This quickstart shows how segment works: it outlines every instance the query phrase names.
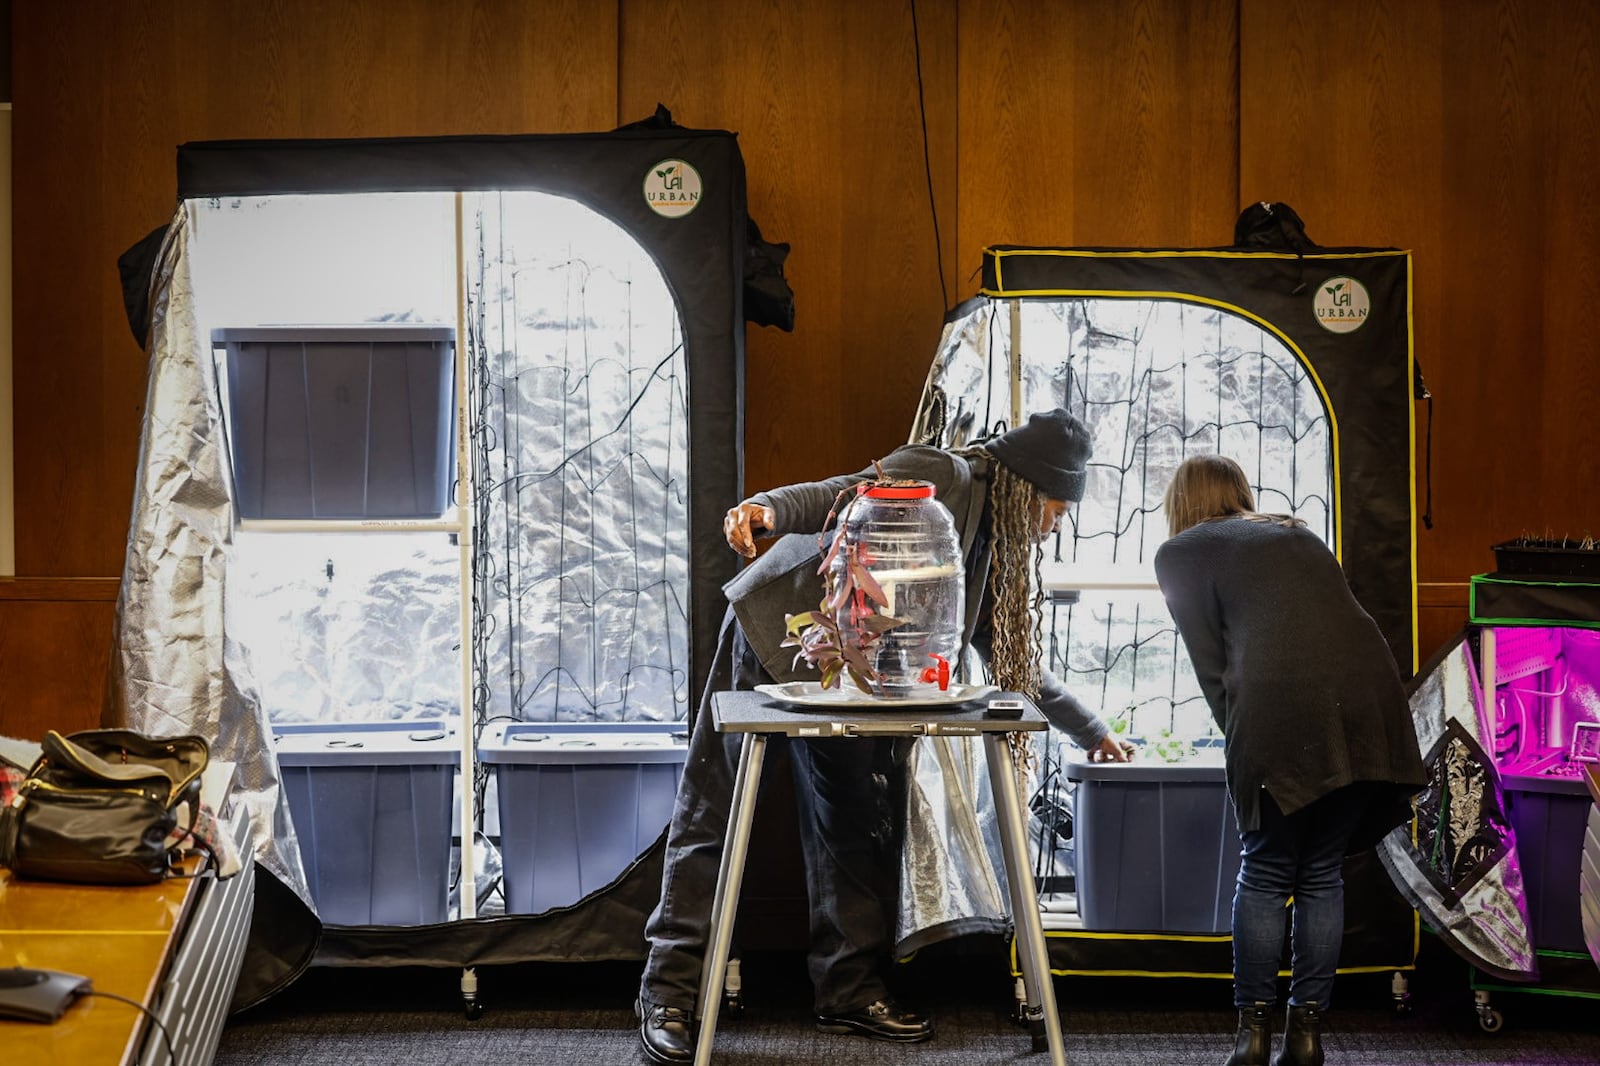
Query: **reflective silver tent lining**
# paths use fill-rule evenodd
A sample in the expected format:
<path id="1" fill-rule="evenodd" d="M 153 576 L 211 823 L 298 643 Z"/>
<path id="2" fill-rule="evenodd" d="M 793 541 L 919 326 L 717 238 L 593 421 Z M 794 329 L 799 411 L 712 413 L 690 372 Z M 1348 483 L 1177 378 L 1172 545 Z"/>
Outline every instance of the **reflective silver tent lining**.
<path id="1" fill-rule="evenodd" d="M 1450 904 L 1422 873 L 1409 851 L 1409 826 L 1401 826 L 1379 843 L 1379 858 L 1397 884 L 1428 921 L 1459 952 L 1501 975 L 1533 975 L 1538 972 L 1526 909 L 1524 885 L 1516 848 L 1512 847 Z M 1420 748 L 1425 755 L 1432 750 L 1453 720 L 1486 751 L 1494 750 L 1494 737 L 1483 735 L 1478 677 L 1468 643 L 1463 639 L 1417 687 L 1410 700 Z M 1459 810 L 1472 812 L 1462 819 L 1463 827 L 1476 828 L 1476 811 L 1465 794 L 1451 798 Z"/>
<path id="2" fill-rule="evenodd" d="M 1190 451 L 1225 450 L 1247 462 L 1247 473 L 1275 508 L 1296 511 L 1327 540 L 1332 480 L 1327 418 L 1307 372 L 1277 338 L 1242 317 L 1173 300 L 1073 298 L 1017 300 L 986 298 L 946 324 L 927 378 L 911 440 L 956 448 L 1013 421 L 1012 366 L 1019 375 L 1021 414 L 1062 406 L 1087 415 L 1095 438 L 1087 492 L 1058 541 L 1045 547 L 1047 559 L 1112 570 L 1146 562 L 1166 535 L 1161 497 L 1171 473 Z M 919 741 L 914 758 L 900 905 L 902 943 L 914 946 L 922 930 L 1003 927 L 1009 922 L 994 812 L 988 801 L 986 769 L 973 744 L 931 739 Z M 1215 731 L 1184 650 L 1157 594 L 1152 604 L 1135 595 L 1083 596 L 1074 605 L 1045 605 L 1046 667 L 1107 721 L 1126 713 L 1131 733 L 1195 738 Z M 1040 776 L 1059 771 L 1068 742 L 1054 733 L 1040 748 Z M 941 752 L 965 746 L 966 773 L 949 773 Z M 1034 856 L 1035 875 L 1055 876 L 1063 855 Z M 1051 840 L 1035 820 L 1029 838 Z M 981 835 L 981 848 L 968 839 L 974 826 Z M 922 833 L 924 823 L 945 834 Z"/>
<path id="3" fill-rule="evenodd" d="M 360 609 L 328 611 L 327 592 L 309 593 L 303 580 L 236 565 L 235 526 L 216 368 L 196 307 L 191 210 L 180 204 L 169 230 L 152 286 L 149 390 L 116 625 L 111 697 L 128 726 L 154 733 L 197 732 L 214 738 L 213 757 L 236 764 L 235 799 L 251 813 L 255 858 L 311 906 L 296 834 L 280 791 L 264 685 L 243 642 L 226 625 L 229 596 L 275 606 L 247 613 L 255 622 L 289 629 L 314 649 L 323 647 L 330 618 L 368 615 Z M 922 814 L 909 822 L 904 883 L 919 886 L 907 899 L 899 932 L 902 940 L 975 917 L 999 927 L 1005 924 L 1004 888 L 993 871 L 1001 868 L 983 761 L 973 746 L 955 745 L 944 751 L 919 750 L 913 762 L 911 802 Z M 365 667 L 348 666 L 351 685 L 373 702 L 392 705 L 397 691 L 432 693 L 441 704 L 449 700 L 448 678 L 431 676 L 418 649 L 453 636 L 439 621 L 455 591 L 436 580 L 399 583 L 431 592 L 404 612 L 414 630 L 374 634 L 370 617 L 356 623 L 346 637 L 395 652 Z M 326 681 L 340 672 L 332 657 L 311 655 L 300 660 L 306 674 L 277 669 L 269 681 L 287 716 L 300 705 L 302 720 L 323 704 Z M 376 567 L 354 587 L 353 601 L 382 596 L 396 574 Z M 664 675 L 673 703 L 682 699 L 681 680 Z M 421 562 L 418 574 L 435 567 Z"/>
<path id="4" fill-rule="evenodd" d="M 475 718 L 584 721 L 675 720 L 687 708 L 687 423 L 682 334 L 665 282 L 643 251 L 607 220 L 588 261 L 564 241 L 546 243 L 554 196 L 519 193 L 469 196 L 483 253 L 475 257 L 469 310 L 473 395 L 472 460 L 477 482 L 473 640 Z M 196 254 L 197 213 L 208 212 L 207 234 L 238 233 L 257 217 L 282 223 L 295 207 L 265 200 L 180 205 L 155 274 L 147 411 L 119 605 L 112 695 L 128 725 L 155 733 L 198 732 L 214 738 L 213 757 L 237 763 L 236 797 L 251 810 L 257 859 L 312 904 L 272 751 L 273 723 L 449 718 L 460 706 L 459 551 L 440 533 L 338 535 L 237 531 L 230 494 L 224 419 L 208 326 L 197 304 Z M 491 851 L 477 863 L 479 899 L 491 888 L 499 865 Z M 208 245 L 204 263 L 224 258 Z"/>
<path id="5" fill-rule="evenodd" d="M 269 723 L 241 645 L 227 633 L 224 622 L 234 524 L 217 380 L 208 340 L 201 336 L 196 312 L 189 205 L 180 204 L 169 228 L 152 284 L 148 390 L 129 533 L 116 614 L 109 697 L 116 715 L 130 727 L 154 734 L 198 733 L 211 738 L 212 758 L 236 763 L 234 800 L 250 813 L 255 859 L 310 905 L 297 839 L 281 797 Z"/>

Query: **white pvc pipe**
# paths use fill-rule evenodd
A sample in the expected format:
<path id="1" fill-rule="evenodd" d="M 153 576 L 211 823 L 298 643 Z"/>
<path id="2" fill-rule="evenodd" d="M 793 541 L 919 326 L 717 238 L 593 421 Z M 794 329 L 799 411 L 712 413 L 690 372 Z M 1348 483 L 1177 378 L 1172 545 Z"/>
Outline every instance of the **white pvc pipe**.
<path id="1" fill-rule="evenodd" d="M 1009 356 L 1011 399 L 1011 415 L 1010 428 L 1016 428 L 1021 425 L 1024 415 L 1023 408 L 1022 357 L 1022 324 L 1020 300 L 1014 298 L 1009 303 L 1010 319 L 1009 342 Z"/>
<path id="2" fill-rule="evenodd" d="M 470 919 L 476 915 L 475 845 L 475 735 L 472 696 L 472 493 L 469 438 L 467 359 L 467 320 L 463 206 L 463 193 L 455 193 L 457 312 L 455 355 L 456 443 L 456 505 L 458 521 L 459 568 L 461 759 L 461 857 L 460 861 L 459 918 Z"/>
<path id="3" fill-rule="evenodd" d="M 1049 562 L 1040 565 L 1041 587 L 1045 592 L 1075 590 L 1159 591 L 1159 587 L 1152 568 L 1148 564 L 1143 566 L 1091 566 L 1079 563 Z"/>
<path id="4" fill-rule="evenodd" d="M 463 531 L 464 525 L 453 513 L 448 513 L 436 519 L 240 519 L 237 527 L 240 532 L 297 533 L 447 532 L 456 533 Z"/>

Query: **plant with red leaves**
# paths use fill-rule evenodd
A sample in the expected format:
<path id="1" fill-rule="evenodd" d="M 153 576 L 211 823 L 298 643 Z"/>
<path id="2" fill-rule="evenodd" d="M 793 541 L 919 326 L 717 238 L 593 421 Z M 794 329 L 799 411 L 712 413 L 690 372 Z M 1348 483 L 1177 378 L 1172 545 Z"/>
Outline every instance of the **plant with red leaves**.
<path id="1" fill-rule="evenodd" d="M 872 664 L 875 648 L 882 635 L 906 622 L 886 613 L 888 598 L 868 568 L 870 560 L 863 545 L 849 537 L 848 515 L 867 487 L 904 484 L 887 478 L 875 463 L 879 477 L 875 481 L 863 482 L 839 492 L 819 540 L 819 547 L 826 548 L 818 573 L 823 576 L 824 594 L 818 609 L 785 616 L 786 637 L 780 646 L 797 648 L 795 663 L 805 660 L 821 672 L 821 687 L 825 690 L 837 686 L 845 674 L 864 693 L 882 695 L 879 675 Z M 837 516 L 837 531 L 830 545 L 825 542 L 826 532 Z"/>

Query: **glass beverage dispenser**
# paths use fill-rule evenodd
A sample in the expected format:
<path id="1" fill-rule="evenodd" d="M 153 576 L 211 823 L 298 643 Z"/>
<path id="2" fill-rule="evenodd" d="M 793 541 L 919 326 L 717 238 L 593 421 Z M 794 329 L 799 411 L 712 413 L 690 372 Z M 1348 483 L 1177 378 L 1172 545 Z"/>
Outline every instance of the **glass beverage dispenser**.
<path id="1" fill-rule="evenodd" d="M 830 567 L 830 588 L 839 588 L 852 554 L 882 590 L 885 603 L 877 604 L 857 592 L 854 603 L 841 613 L 840 628 L 846 643 L 860 638 L 862 619 L 873 614 L 886 615 L 900 622 L 871 643 L 868 658 L 879 679 L 875 694 L 887 698 L 904 698 L 949 687 L 951 664 L 960 652 L 965 613 L 964 582 L 960 542 L 949 510 L 935 498 L 935 487 L 929 482 L 905 482 L 894 484 L 863 484 L 844 515 L 840 535 L 856 552 L 835 552 Z"/>

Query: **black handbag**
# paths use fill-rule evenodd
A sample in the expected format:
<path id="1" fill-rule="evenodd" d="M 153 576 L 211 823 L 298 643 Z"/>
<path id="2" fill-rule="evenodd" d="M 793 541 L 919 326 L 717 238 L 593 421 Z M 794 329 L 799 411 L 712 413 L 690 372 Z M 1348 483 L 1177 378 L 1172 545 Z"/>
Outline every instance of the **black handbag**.
<path id="1" fill-rule="evenodd" d="M 190 821 L 184 832 L 191 838 L 199 809 L 201 776 L 210 755 L 204 738 L 192 735 L 157 738 L 126 730 L 88 730 L 65 736 L 53 731 L 47 732 L 40 755 L 10 801 L 0 811 L 0 864 L 22 878 L 101 884 L 145 884 L 161 881 L 173 871 L 180 835 L 169 848 L 168 840 L 177 828 L 177 809 L 187 801 Z"/>

